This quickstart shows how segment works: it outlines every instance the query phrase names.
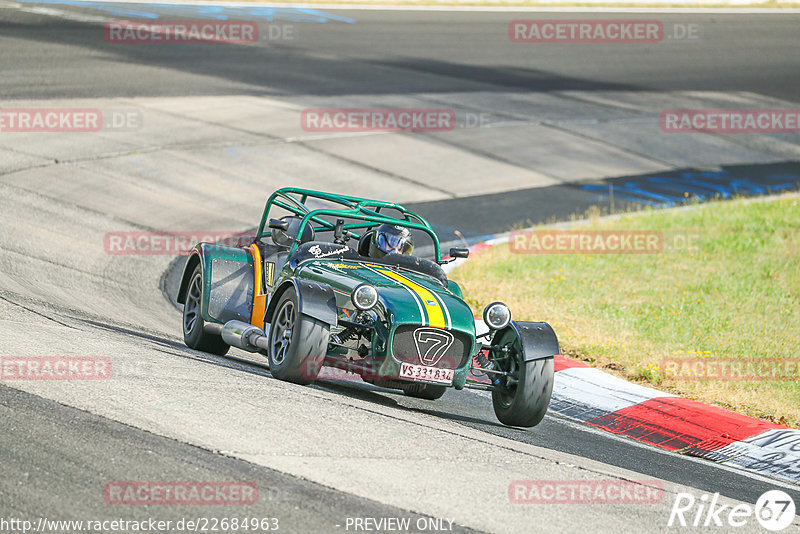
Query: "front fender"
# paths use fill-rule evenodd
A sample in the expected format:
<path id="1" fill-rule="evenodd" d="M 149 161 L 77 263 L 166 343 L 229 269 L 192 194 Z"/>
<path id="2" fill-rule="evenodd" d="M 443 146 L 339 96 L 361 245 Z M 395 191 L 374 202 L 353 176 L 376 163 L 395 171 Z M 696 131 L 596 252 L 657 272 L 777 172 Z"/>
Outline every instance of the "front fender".
<path id="1" fill-rule="evenodd" d="M 281 284 L 273 293 L 274 297 L 270 298 L 265 315 L 265 323 L 271 318 L 280 296 L 287 290 L 295 290 L 298 297 L 298 305 L 300 313 L 323 322 L 331 326 L 336 326 L 338 322 L 338 311 L 334 291 L 329 285 L 291 277 Z"/>
<path id="2" fill-rule="evenodd" d="M 193 248 L 190 252 L 187 260 L 185 264 L 176 300 L 180 304 L 185 304 L 186 300 L 186 295 L 191 276 L 196 266 L 201 263 L 200 251 L 196 248 Z"/>
<path id="3" fill-rule="evenodd" d="M 459 284 L 452 280 L 448 280 L 448 290 L 453 294 L 459 298 L 463 300 L 463 296 L 462 291 L 459 285 Z"/>
<path id="4" fill-rule="evenodd" d="M 516 337 L 520 340 L 524 362 L 548 358 L 560 354 L 560 346 L 556 335 L 550 324 L 543 322 L 532 322 L 512 321 L 508 326 L 493 335 L 492 345 L 502 345 L 511 341 Z"/>

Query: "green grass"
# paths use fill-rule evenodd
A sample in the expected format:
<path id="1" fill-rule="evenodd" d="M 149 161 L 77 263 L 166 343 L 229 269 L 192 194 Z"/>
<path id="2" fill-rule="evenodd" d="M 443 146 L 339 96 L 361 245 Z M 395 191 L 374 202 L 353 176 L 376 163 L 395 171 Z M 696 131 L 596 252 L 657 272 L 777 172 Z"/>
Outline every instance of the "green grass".
<path id="1" fill-rule="evenodd" d="M 462 284 L 466 298 L 478 311 L 490 301 L 505 300 L 518 320 L 545 320 L 555 327 L 564 353 L 633 380 L 766 419 L 800 426 L 800 381 L 730 381 L 710 380 L 676 381 L 662 375 L 659 364 L 663 357 L 696 357 L 722 359 L 773 358 L 800 358 L 800 197 L 789 195 L 766 201 L 733 200 L 703 204 L 688 210 L 656 210 L 629 215 L 613 220 L 596 220 L 579 228 L 598 230 L 645 230 L 697 237 L 694 250 L 668 250 L 653 254 L 517 254 L 504 244 L 479 254 L 454 273 L 453 278 Z"/>

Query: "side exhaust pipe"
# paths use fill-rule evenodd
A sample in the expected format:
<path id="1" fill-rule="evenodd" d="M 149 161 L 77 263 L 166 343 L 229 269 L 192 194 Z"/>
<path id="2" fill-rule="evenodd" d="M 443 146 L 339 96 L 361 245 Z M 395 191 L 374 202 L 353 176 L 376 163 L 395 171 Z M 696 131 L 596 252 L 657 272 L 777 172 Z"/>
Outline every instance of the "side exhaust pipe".
<path id="1" fill-rule="evenodd" d="M 211 334 L 218 335 L 222 334 L 223 325 L 218 323 L 213 323 L 205 322 L 203 326 L 204 332 Z"/>
<path id="2" fill-rule="evenodd" d="M 268 350 L 268 337 L 262 329 L 242 321 L 232 320 L 223 325 L 216 323 L 204 323 L 204 331 L 215 334 L 220 335 L 225 343 L 249 352 L 257 352 L 261 349 Z"/>

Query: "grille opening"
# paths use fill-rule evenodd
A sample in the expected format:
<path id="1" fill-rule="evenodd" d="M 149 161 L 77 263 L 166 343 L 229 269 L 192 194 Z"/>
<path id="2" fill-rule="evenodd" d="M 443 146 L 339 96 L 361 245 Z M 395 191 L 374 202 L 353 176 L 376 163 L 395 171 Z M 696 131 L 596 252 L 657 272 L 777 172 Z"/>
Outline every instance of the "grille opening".
<path id="1" fill-rule="evenodd" d="M 470 357 L 469 353 L 472 343 L 470 335 L 462 332 L 429 327 L 418 325 L 402 325 L 397 328 L 391 341 L 392 352 L 397 359 L 404 362 L 439 368 L 453 369 L 463 366 Z M 452 335 L 452 341 L 448 337 Z"/>

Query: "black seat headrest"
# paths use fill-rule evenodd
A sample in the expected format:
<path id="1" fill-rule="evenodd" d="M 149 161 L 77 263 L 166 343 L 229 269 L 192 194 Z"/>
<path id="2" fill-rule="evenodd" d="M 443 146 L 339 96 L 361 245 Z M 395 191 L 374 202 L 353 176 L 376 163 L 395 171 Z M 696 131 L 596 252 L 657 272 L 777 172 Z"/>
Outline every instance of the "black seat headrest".
<path id="1" fill-rule="evenodd" d="M 370 245 L 375 234 L 375 229 L 367 231 L 363 234 L 359 240 L 357 251 L 359 255 L 367 257 L 369 256 L 369 251 Z"/>
<path id="2" fill-rule="evenodd" d="M 290 248 L 302 222 L 302 218 L 294 216 L 284 216 L 279 220 L 288 222 L 289 226 L 286 231 L 275 229 L 272 230 L 272 239 L 275 244 L 282 248 Z M 306 243 L 315 240 L 315 232 L 310 223 L 306 225 L 300 238 L 301 243 Z"/>

